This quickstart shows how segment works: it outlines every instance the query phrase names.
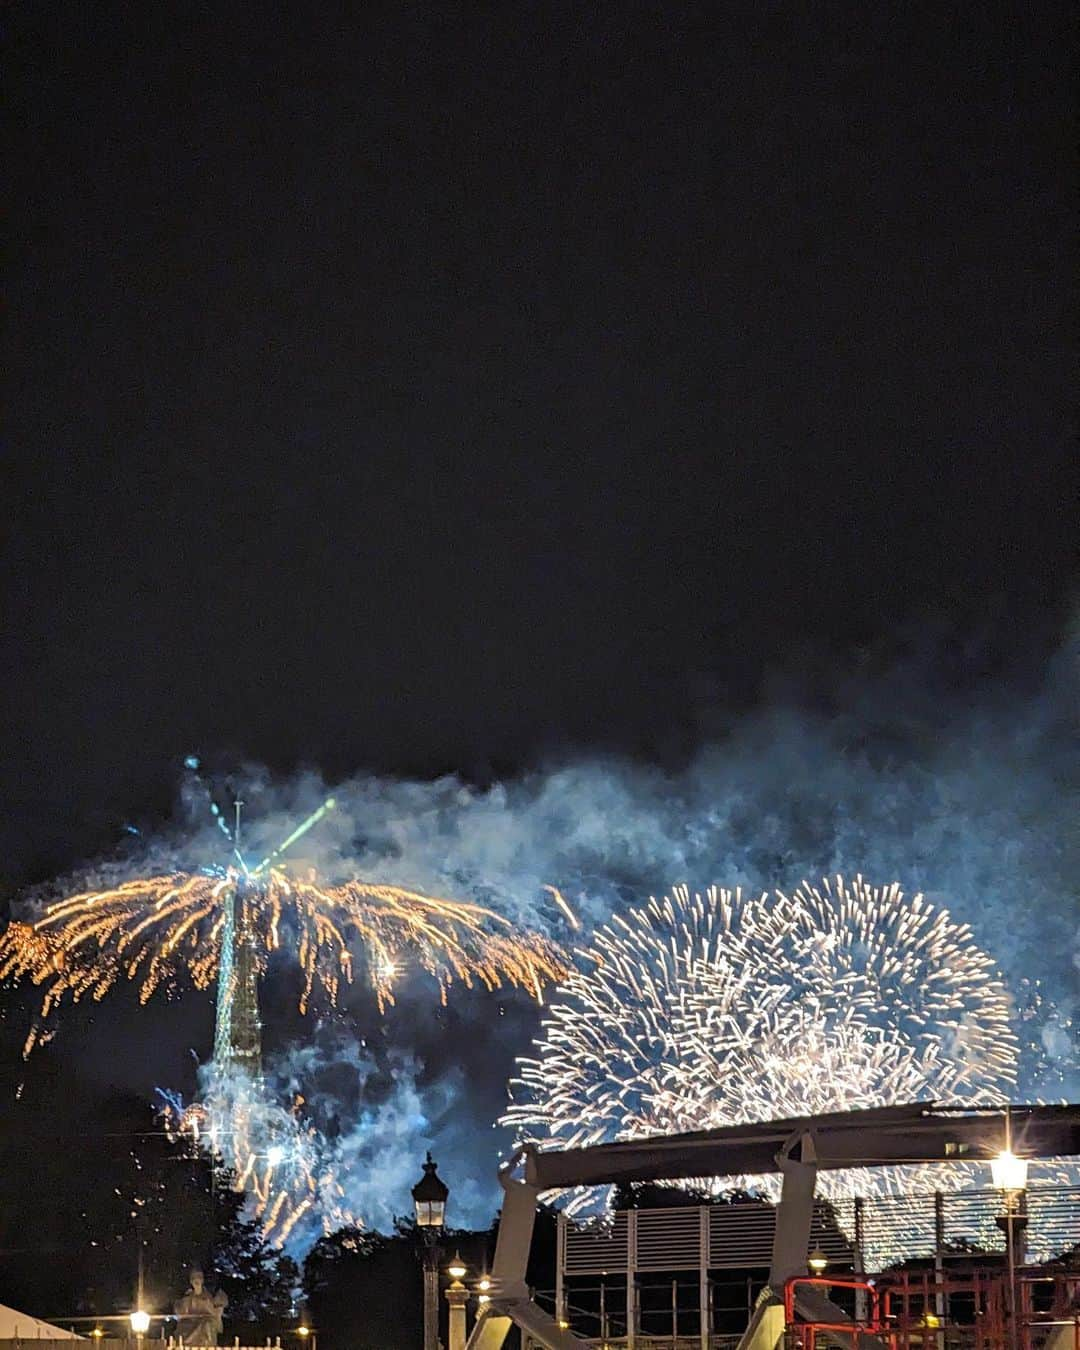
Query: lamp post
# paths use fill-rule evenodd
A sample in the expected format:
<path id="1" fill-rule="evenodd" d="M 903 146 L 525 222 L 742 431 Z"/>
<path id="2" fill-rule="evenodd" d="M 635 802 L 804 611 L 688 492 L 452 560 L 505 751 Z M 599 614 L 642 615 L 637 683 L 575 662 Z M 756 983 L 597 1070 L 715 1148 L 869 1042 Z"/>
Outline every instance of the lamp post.
<path id="1" fill-rule="evenodd" d="M 149 1313 L 140 1308 L 130 1313 L 129 1319 L 132 1332 L 135 1334 L 137 1341 L 141 1344 L 143 1338 L 150 1328 L 151 1319 Z"/>
<path id="2" fill-rule="evenodd" d="M 462 1281 L 468 1269 L 457 1252 L 447 1268 L 447 1273 L 452 1281 L 444 1294 L 449 1306 L 448 1321 L 448 1350 L 465 1350 L 467 1337 L 466 1308 L 470 1293 Z"/>
<path id="3" fill-rule="evenodd" d="M 994 1187 L 1003 1193 L 1005 1211 L 996 1219 L 997 1225 L 1005 1230 L 1007 1244 L 1009 1343 L 1013 1350 L 1017 1350 L 1018 1343 L 1016 1269 L 1016 1231 L 1026 1225 L 1026 1217 L 1020 1213 L 1021 1200 L 1026 1187 L 1028 1165 L 1026 1159 L 1016 1156 L 1012 1151 L 1010 1114 L 1006 1109 L 1006 1148 L 991 1161 L 991 1170 Z"/>
<path id="4" fill-rule="evenodd" d="M 423 1168 L 423 1177 L 412 1190 L 417 1227 L 421 1230 L 423 1243 L 424 1321 L 424 1350 L 438 1350 L 438 1283 L 439 1277 L 437 1241 L 439 1231 L 444 1224 L 449 1189 L 437 1174 L 437 1165 L 428 1151 Z"/>
<path id="5" fill-rule="evenodd" d="M 491 1287 L 491 1280 L 485 1270 L 475 1285 L 478 1307 L 482 1312 L 490 1302 L 491 1298 L 489 1291 Z M 601 1285 L 601 1298 L 603 1298 L 603 1285 Z"/>

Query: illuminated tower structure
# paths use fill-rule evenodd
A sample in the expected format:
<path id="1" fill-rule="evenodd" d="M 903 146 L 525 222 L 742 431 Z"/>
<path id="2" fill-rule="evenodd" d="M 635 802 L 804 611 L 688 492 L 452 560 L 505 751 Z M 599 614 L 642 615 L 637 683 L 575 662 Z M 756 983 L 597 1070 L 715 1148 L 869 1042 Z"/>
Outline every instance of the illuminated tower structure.
<path id="1" fill-rule="evenodd" d="M 259 1014 L 258 987 L 264 962 L 257 935 L 256 909 L 264 900 L 264 883 L 260 880 L 294 844 L 336 806 L 335 799 L 330 796 L 256 866 L 249 867 L 241 851 L 241 800 L 234 801 L 235 821 L 232 830 L 226 825 L 221 809 L 211 800 L 211 811 L 221 830 L 231 842 L 233 855 L 240 869 L 230 884 L 225 904 L 217 987 L 213 1066 L 220 1080 L 240 1076 L 253 1085 L 261 1085 L 261 1022 Z"/>
<path id="2" fill-rule="evenodd" d="M 225 909 L 218 977 L 213 1062 L 217 1075 L 228 1076 L 238 1073 L 253 1084 L 261 1079 L 261 1026 L 258 1003 L 259 958 L 253 921 L 253 908 L 259 901 L 259 885 L 251 881 L 240 850 L 242 799 L 234 801 L 235 821 L 232 835 L 233 851 L 243 870 L 243 875 L 229 888 Z"/>
<path id="3" fill-rule="evenodd" d="M 240 811 L 245 803 L 234 801 L 235 827 L 229 830 L 215 802 L 210 809 L 230 842 L 241 871 L 229 890 L 221 939 L 221 955 L 217 971 L 217 1008 L 213 1039 L 213 1064 L 219 1077 L 234 1077 L 238 1072 L 254 1085 L 262 1082 L 262 1023 L 259 1019 L 259 981 L 263 964 L 254 920 L 256 907 L 263 902 L 263 887 L 259 880 L 285 853 L 337 805 L 331 795 L 255 867 L 248 867 L 240 848 Z"/>
<path id="4" fill-rule="evenodd" d="M 261 1023 L 259 1015 L 258 990 L 260 963 L 251 909 L 260 901 L 258 884 L 236 882 L 226 905 L 218 976 L 213 1061 L 218 1073 L 238 1072 L 253 1082 L 261 1077 Z"/>

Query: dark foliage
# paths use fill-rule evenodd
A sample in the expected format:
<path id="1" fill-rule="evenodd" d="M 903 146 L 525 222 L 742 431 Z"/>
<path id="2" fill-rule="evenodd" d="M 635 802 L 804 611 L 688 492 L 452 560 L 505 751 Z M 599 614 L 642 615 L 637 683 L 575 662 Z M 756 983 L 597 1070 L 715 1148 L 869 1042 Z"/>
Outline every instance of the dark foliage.
<path id="1" fill-rule="evenodd" d="M 399 1220 L 390 1235 L 345 1228 L 317 1242 L 304 1262 L 304 1287 L 311 1316 L 319 1331 L 320 1346 L 327 1350 L 413 1350 L 422 1338 L 422 1241 L 412 1221 Z M 460 1254 L 470 1273 L 470 1283 L 490 1267 L 498 1232 L 498 1219 L 489 1231 L 448 1230 L 439 1241 L 439 1261 L 442 1271 L 453 1255 Z M 538 1211 L 527 1277 L 531 1286 L 550 1290 L 554 1284 L 555 1240 L 555 1212 L 543 1207 Z M 440 1298 L 441 1336 L 447 1337 L 445 1302 Z"/>
<path id="2" fill-rule="evenodd" d="M 733 1190 L 717 1197 L 705 1188 L 692 1186 L 678 1187 L 651 1182 L 623 1182 L 614 1186 L 612 1208 L 620 1210 L 695 1207 L 703 1205 L 749 1203 L 768 1203 L 760 1197 L 744 1191 Z"/>
<path id="3" fill-rule="evenodd" d="M 183 1292 L 191 1266 L 203 1268 L 210 1286 L 222 1288 L 229 1296 L 227 1333 L 248 1343 L 287 1328 L 298 1274 L 295 1264 L 272 1249 L 262 1238 L 257 1224 L 243 1216 L 243 1197 L 231 1188 L 231 1174 L 211 1160 L 165 1138 L 150 1106 L 136 1097 L 116 1092 L 93 1101 L 93 1131 L 82 1131 L 88 1104 L 81 1084 L 38 1073 L 32 1093 L 23 1093 L 6 1115 L 0 1147 L 0 1273 L 7 1302 L 45 1318 L 122 1316 L 135 1305 L 141 1270 L 144 1307 L 165 1315 Z"/>

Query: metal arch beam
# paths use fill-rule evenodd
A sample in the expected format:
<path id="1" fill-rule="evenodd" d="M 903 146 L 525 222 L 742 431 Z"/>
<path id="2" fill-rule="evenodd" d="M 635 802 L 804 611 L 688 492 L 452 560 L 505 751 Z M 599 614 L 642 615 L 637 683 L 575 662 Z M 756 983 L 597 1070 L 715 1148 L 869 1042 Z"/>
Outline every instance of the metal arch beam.
<path id="1" fill-rule="evenodd" d="M 499 1173 L 506 1197 L 493 1266 L 490 1306 L 469 1338 L 468 1350 L 500 1350 L 514 1322 L 551 1350 L 584 1350 L 586 1345 L 530 1301 L 525 1276 L 538 1199 L 542 1191 L 563 1187 L 639 1180 L 673 1180 L 689 1176 L 719 1176 L 782 1171 L 784 1178 L 769 1282 L 774 1291 L 792 1274 L 804 1274 L 817 1170 L 915 1164 L 989 1161 L 1004 1148 L 1008 1122 L 1015 1150 L 1024 1157 L 1039 1158 L 1080 1154 L 1080 1105 L 1030 1106 L 962 1110 L 936 1109 L 932 1102 L 777 1121 L 546 1153 L 528 1144 Z M 762 1324 L 755 1350 L 764 1350 L 773 1329 Z M 524 1179 L 516 1181 L 511 1173 L 523 1161 Z"/>
<path id="2" fill-rule="evenodd" d="M 549 1350 L 587 1350 L 585 1344 L 532 1301 L 525 1279 L 535 1220 L 539 1192 L 526 1181 L 515 1180 L 512 1173 L 520 1154 L 500 1170 L 499 1178 L 504 1190 L 504 1199 L 491 1275 L 490 1301 L 484 1314 L 479 1318 L 467 1343 L 467 1350 L 500 1350 L 514 1322 Z"/>
<path id="3" fill-rule="evenodd" d="M 772 1291 L 782 1291 L 788 1278 L 805 1274 L 812 1220 L 817 1174 L 817 1158 L 812 1133 L 795 1133 L 777 1155 L 776 1162 L 782 1174 L 781 1194 L 776 1214 L 772 1258 L 768 1283 Z"/>
<path id="4" fill-rule="evenodd" d="M 776 1154 L 794 1134 L 810 1133 L 814 1138 L 819 1170 L 873 1167 L 917 1163 L 990 1161 L 1005 1146 L 1006 1114 L 1001 1108 L 960 1110 L 938 1109 L 930 1102 L 909 1105 L 726 1127 L 717 1130 L 648 1138 L 571 1150 L 542 1152 L 530 1146 L 524 1150 L 525 1180 L 539 1191 L 579 1185 L 777 1172 Z M 1022 1105 L 1009 1108 L 1014 1151 L 1031 1159 L 1080 1154 L 1080 1104 L 1054 1106 Z"/>

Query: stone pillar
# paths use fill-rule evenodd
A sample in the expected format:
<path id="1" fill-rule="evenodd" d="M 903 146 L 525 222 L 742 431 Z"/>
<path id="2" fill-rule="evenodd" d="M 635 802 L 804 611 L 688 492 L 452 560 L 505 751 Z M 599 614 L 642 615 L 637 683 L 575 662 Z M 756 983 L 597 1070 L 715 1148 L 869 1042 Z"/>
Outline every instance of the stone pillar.
<path id="1" fill-rule="evenodd" d="M 424 1251 L 423 1273 L 424 1291 L 424 1350 L 439 1350 L 438 1323 L 438 1290 L 439 1280 L 438 1249 L 433 1245 L 427 1245 Z"/>
<path id="2" fill-rule="evenodd" d="M 449 1306 L 449 1350 L 465 1350 L 467 1339 L 466 1308 L 469 1296 L 469 1291 L 460 1280 L 454 1280 L 444 1293 Z"/>

